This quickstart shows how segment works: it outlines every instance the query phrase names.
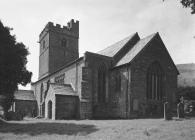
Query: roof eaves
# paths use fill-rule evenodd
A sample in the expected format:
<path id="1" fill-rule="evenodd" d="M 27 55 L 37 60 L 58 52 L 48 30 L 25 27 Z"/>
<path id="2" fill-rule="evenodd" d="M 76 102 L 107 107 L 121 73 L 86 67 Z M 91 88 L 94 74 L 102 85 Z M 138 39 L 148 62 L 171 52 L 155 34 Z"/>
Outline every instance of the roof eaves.
<path id="1" fill-rule="evenodd" d="M 129 38 L 129 39 L 123 46 L 113 57 L 117 56 L 121 51 L 133 38 L 134 37 L 137 35 L 139 37 L 138 33 L 137 32 L 135 33 L 130 37 L 132 38 Z"/>

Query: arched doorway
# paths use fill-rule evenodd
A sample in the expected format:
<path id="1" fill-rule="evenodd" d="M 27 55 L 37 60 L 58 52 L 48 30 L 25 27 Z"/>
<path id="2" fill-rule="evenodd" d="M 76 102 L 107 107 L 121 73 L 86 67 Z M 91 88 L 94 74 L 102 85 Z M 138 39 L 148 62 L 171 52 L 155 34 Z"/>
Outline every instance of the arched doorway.
<path id="1" fill-rule="evenodd" d="M 51 119 L 52 119 L 52 101 L 49 101 L 48 104 L 48 118 Z"/>

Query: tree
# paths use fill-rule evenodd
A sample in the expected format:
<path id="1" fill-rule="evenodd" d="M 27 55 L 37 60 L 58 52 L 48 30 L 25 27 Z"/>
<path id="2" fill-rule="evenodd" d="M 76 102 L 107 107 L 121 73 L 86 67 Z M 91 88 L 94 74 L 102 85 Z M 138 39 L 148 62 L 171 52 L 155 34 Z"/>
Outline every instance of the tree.
<path id="1" fill-rule="evenodd" d="M 182 5 L 186 8 L 191 8 L 191 14 L 195 14 L 195 0 L 179 0 Z M 162 0 L 164 1 L 166 0 Z"/>
<path id="2" fill-rule="evenodd" d="M 32 73 L 30 72 L 26 69 L 27 59 L 27 55 L 29 54 L 28 50 L 24 44 L 16 41 L 16 37 L 10 33 L 12 29 L 3 25 L 3 24 L 0 20 L 0 98 L 1 96 L 0 103 L 0 107 L 1 105 L 6 113 L 9 108 L 10 108 L 11 104 L 13 101 L 14 96 L 14 92 L 18 89 L 18 84 L 20 84 L 24 86 L 31 81 L 31 79 Z"/>
<path id="3" fill-rule="evenodd" d="M 191 8 L 192 12 L 191 10 L 191 14 L 195 14 L 195 0 L 180 0 L 180 1 L 183 6 L 187 8 Z"/>

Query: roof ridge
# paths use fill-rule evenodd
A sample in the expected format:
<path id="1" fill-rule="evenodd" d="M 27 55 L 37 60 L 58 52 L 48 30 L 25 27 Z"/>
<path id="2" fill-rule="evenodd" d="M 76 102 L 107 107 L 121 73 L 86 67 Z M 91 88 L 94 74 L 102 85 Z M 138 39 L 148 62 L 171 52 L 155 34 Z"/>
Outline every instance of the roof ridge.
<path id="1" fill-rule="evenodd" d="M 116 42 L 111 45 L 110 45 L 103 49 L 95 53 L 107 56 L 112 57 L 126 45 L 137 33 L 137 32 L 134 33 L 124 38 L 119 41 Z"/>
<path id="2" fill-rule="evenodd" d="M 145 37 L 140 39 L 140 40 L 148 38 L 153 36 L 153 37 L 157 35 L 158 34 L 160 33 L 156 32 L 155 33 L 151 33 L 153 34 L 148 35 Z"/>
<path id="3" fill-rule="evenodd" d="M 127 36 L 122 39 L 121 39 L 118 41 L 110 45 L 109 45 L 105 48 L 97 52 L 99 52 L 105 50 L 108 48 L 112 47 L 113 45 L 118 43 L 131 37 L 135 35 L 137 32 L 132 34 L 128 36 Z"/>
<path id="4" fill-rule="evenodd" d="M 135 57 L 139 54 L 139 52 L 143 50 L 151 41 L 157 34 L 158 36 L 158 32 L 151 34 L 139 40 L 127 53 L 123 56 L 121 60 L 120 59 L 114 67 L 118 67 L 131 62 L 134 58 Z M 127 56 L 131 51 L 130 59 L 128 56 Z M 127 60 L 123 60 L 126 58 L 128 58 Z M 141 45 L 140 47 L 140 43 L 142 43 Z M 136 49 L 137 47 L 137 51 Z"/>

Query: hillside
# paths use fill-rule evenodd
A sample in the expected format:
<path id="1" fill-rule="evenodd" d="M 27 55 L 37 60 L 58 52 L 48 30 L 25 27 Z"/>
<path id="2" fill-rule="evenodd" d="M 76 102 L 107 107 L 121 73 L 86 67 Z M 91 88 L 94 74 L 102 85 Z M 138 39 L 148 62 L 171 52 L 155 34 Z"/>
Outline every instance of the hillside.
<path id="1" fill-rule="evenodd" d="M 176 65 L 180 73 L 180 75 L 178 77 L 178 86 L 180 87 L 184 87 L 188 86 L 193 87 L 191 86 L 195 87 L 195 64 L 193 63 L 189 63 L 187 64 L 180 64 Z"/>

